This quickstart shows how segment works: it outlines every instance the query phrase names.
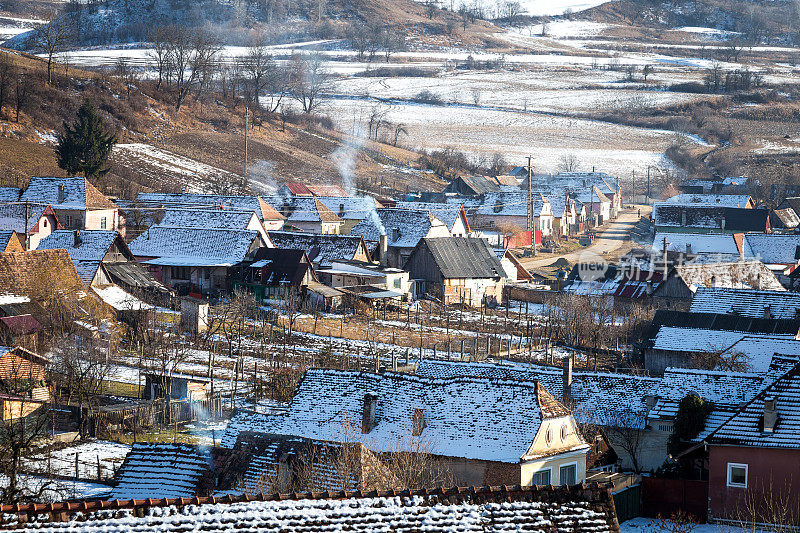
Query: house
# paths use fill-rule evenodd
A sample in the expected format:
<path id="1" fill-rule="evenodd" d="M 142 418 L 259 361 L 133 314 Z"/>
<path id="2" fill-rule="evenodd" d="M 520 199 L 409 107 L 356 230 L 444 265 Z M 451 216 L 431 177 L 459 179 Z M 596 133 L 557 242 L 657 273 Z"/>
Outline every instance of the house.
<path id="1" fill-rule="evenodd" d="M 0 293 L 0 346 L 20 345 L 27 348 L 36 349 L 38 344 L 37 334 L 43 329 L 41 322 L 46 316 L 45 311 L 27 296 L 8 293 Z"/>
<path id="2" fill-rule="evenodd" d="M 372 262 L 371 256 L 363 237 L 352 235 L 325 235 L 294 232 L 273 231 L 268 233 L 275 248 L 303 250 L 316 268 L 325 267 L 330 267 L 333 261 L 349 261 Z"/>
<path id="3" fill-rule="evenodd" d="M 800 364 L 797 364 L 739 408 L 731 417 L 707 437 L 709 472 L 709 516 L 715 521 L 731 521 L 764 524 L 774 523 L 777 518 L 785 517 L 790 521 L 782 523 L 782 527 L 795 526 L 800 515 L 800 500 L 796 496 L 800 490 L 800 400 Z"/>
<path id="4" fill-rule="evenodd" d="M 491 192 L 500 192 L 501 188 L 499 183 L 491 178 L 483 176 L 473 176 L 469 177 L 458 177 L 451 181 L 441 192 L 445 195 L 452 195 L 466 197 L 479 196 Z"/>
<path id="5" fill-rule="evenodd" d="M 12 230 L 7 231 L 3 230 L 0 233 L 0 253 L 13 252 L 21 252 L 25 250 L 25 235 Z"/>
<path id="6" fill-rule="evenodd" d="M 530 383 L 537 381 L 553 392 L 556 399 L 572 408 L 574 418 L 585 427 L 601 427 L 604 431 L 598 431 L 590 442 L 592 453 L 597 453 L 606 440 L 610 441 L 623 467 L 632 468 L 634 463 L 622 442 L 626 435 L 633 433 L 642 437 L 641 448 L 633 450 L 640 465 L 646 460 L 660 466 L 665 458 L 665 442 L 647 438 L 647 415 L 652 405 L 654 392 L 661 382 L 659 378 L 640 376 L 629 374 L 573 370 L 571 358 L 564 358 L 562 369 L 535 365 L 512 363 L 466 363 L 424 359 L 417 364 L 415 374 L 420 377 L 446 379 L 465 377 L 499 380 L 512 380 Z"/>
<path id="7" fill-rule="evenodd" d="M 133 255 L 119 232 L 107 230 L 79 230 L 57 230 L 40 242 L 38 250 L 53 250 L 62 249 L 67 251 L 78 273 L 86 287 L 99 287 L 114 284 L 119 281 L 129 289 L 164 291 L 165 289 L 145 268 L 137 264 Z M 136 271 L 134 276 L 124 275 L 129 271 Z"/>
<path id="8" fill-rule="evenodd" d="M 0 204 L 0 231 L 7 232 L 15 232 L 21 237 L 23 250 L 31 250 L 36 248 L 41 240 L 57 229 L 62 228 L 61 224 L 52 207 L 48 205 L 14 203 L 16 204 Z"/>
<path id="9" fill-rule="evenodd" d="M 380 203 L 372 197 L 364 196 L 357 197 L 351 196 L 318 196 L 318 200 L 330 210 L 336 214 L 343 222 L 341 227 L 339 233 L 344 234 L 349 234 L 353 227 L 360 222 L 373 214 L 376 208 L 383 207 Z"/>
<path id="10" fill-rule="evenodd" d="M 132 446 L 123 463 L 115 475 L 115 485 L 111 492 L 110 498 L 116 500 L 175 498 L 188 498 L 193 496 L 210 494 L 214 487 L 214 480 L 212 459 L 208 447 L 179 443 L 158 443 L 136 442 Z"/>
<path id="11" fill-rule="evenodd" d="M 800 319 L 800 293 L 730 288 L 715 287 L 698 287 L 692 301 L 690 311 L 694 313 L 717 313 L 734 315 L 753 318 L 776 319 Z"/>
<path id="12" fill-rule="evenodd" d="M 786 208 L 782 209 L 773 209 L 770 213 L 770 227 L 777 232 L 791 232 L 796 230 L 800 224 L 800 217 L 793 208 Z"/>
<path id="13" fill-rule="evenodd" d="M 141 206 L 147 206 L 154 209 L 218 209 L 236 211 L 255 212 L 259 217 L 266 231 L 277 231 L 283 228 L 286 218 L 260 196 L 242 195 L 224 195 L 181 193 L 138 193 L 136 203 Z"/>
<path id="14" fill-rule="evenodd" d="M 335 234 L 341 234 L 345 221 L 329 208 L 318 197 L 294 196 L 264 196 L 263 200 L 286 218 L 286 228 L 292 230 L 326 235 Z"/>
<path id="15" fill-rule="evenodd" d="M 322 282 L 331 287 L 337 288 L 368 285 L 390 290 L 405 295 L 410 293 L 412 289 L 408 272 L 400 269 L 367 262 L 338 260 L 332 261 L 329 267 L 319 269 L 316 271 Z"/>
<path id="16" fill-rule="evenodd" d="M 2 389 L 0 396 L 0 415 L 3 421 L 11 421 L 26 417 L 40 410 L 51 398 L 49 386 L 46 380 L 46 367 L 51 363 L 47 359 L 22 347 L 17 346 L 12 348 L 0 347 L 0 385 Z"/>
<path id="17" fill-rule="evenodd" d="M 349 435 L 377 454 L 391 454 L 416 436 L 421 443 L 414 450 L 425 449 L 454 474 L 458 486 L 511 484 L 532 485 L 573 485 L 585 479 L 586 453 L 589 447 L 580 436 L 575 420 L 569 410 L 553 398 L 541 383 L 471 378 L 433 379 L 392 372 L 379 374 L 311 368 L 306 372 L 285 412 L 279 415 L 240 411 L 235 414 L 227 428 L 222 441 L 223 446 L 232 447 L 241 432 L 286 435 L 341 443 L 341 435 Z"/>
<path id="18" fill-rule="evenodd" d="M 238 211 L 227 209 L 164 209 L 162 217 L 157 225 L 163 226 L 193 228 L 207 228 L 237 230 L 251 230 L 259 232 L 265 243 L 270 241 L 263 223 L 255 211 Z"/>
<path id="19" fill-rule="evenodd" d="M 237 265 L 253 257 L 259 248 L 270 247 L 270 243 L 264 241 L 258 231 L 248 230 L 234 230 L 153 226 L 129 244 L 129 249 L 136 259 L 146 265 L 157 279 L 166 286 L 196 291 L 205 294 L 227 291 L 230 286 L 230 277 Z"/>
<path id="20" fill-rule="evenodd" d="M 662 204 L 678 205 L 692 207 L 692 206 L 703 207 L 723 207 L 753 209 L 755 208 L 755 203 L 750 195 L 717 194 L 677 194 L 663 201 Z"/>
<path id="21" fill-rule="evenodd" d="M 553 228 L 552 235 L 556 237 L 564 237 L 582 232 L 582 227 L 581 223 L 585 218 L 586 215 L 585 206 L 579 210 L 579 202 L 568 196 L 563 197 L 555 195 L 543 195 L 549 202 L 553 218 L 552 224 Z"/>
<path id="22" fill-rule="evenodd" d="M 790 286 L 790 275 L 800 264 L 800 235 L 778 234 L 744 234 L 742 241 L 742 253 L 744 257 L 757 259 L 767 266 L 784 286 Z"/>
<path id="23" fill-rule="evenodd" d="M 596 186 L 588 187 L 588 191 L 580 191 L 575 198 L 579 202 L 586 208 L 588 217 L 596 217 L 596 224 L 602 224 L 610 220 L 616 213 L 614 209 L 613 199 L 602 192 L 600 188 Z"/>
<path id="24" fill-rule="evenodd" d="M 584 194 L 590 198 L 594 192 L 594 188 L 598 189 L 611 203 L 610 210 L 611 217 L 615 217 L 622 207 L 622 192 L 621 182 L 618 178 L 602 172 L 561 172 L 555 175 L 545 174 L 533 174 L 531 178 L 531 190 L 538 192 L 549 198 L 554 197 L 563 198 L 567 196 L 574 199 Z M 528 180 L 526 176 L 519 188 L 528 191 Z"/>
<path id="25" fill-rule="evenodd" d="M 594 483 L 569 487 L 526 487 L 514 486 L 375 491 L 370 493 L 337 491 L 308 493 L 291 497 L 286 494 L 234 495 L 188 498 L 114 500 L 53 503 L 47 514 L 33 507 L 6 505 L 1 508 L 6 515 L 27 524 L 38 518 L 37 527 L 49 531 L 63 525 L 89 533 L 130 530 L 176 533 L 188 530 L 218 531 L 233 524 L 242 531 L 264 530 L 330 533 L 343 531 L 368 532 L 405 530 L 435 533 L 451 533 L 456 528 L 461 531 L 524 531 L 532 533 L 548 533 L 557 524 L 567 524 L 571 530 L 616 533 L 620 531 L 610 485 Z"/>
<path id="26" fill-rule="evenodd" d="M 311 262 L 304 250 L 275 248 L 260 248 L 250 260 L 249 264 L 245 264 L 240 277 L 233 282 L 233 288 L 244 288 L 253 293 L 260 302 L 266 299 L 286 299 L 289 291 L 294 291 L 296 295 L 302 296 L 310 283 L 318 281 Z"/>
<path id="27" fill-rule="evenodd" d="M 654 338 L 648 342 L 644 355 L 645 369 L 653 375 L 660 375 L 669 367 L 692 368 L 705 364 L 726 364 L 725 355 L 737 355 L 737 365 L 752 366 L 746 354 L 731 351 L 732 347 L 749 337 L 768 337 L 777 341 L 793 341 L 798 330 L 797 321 L 784 321 L 786 328 L 778 327 L 771 331 L 758 331 L 758 323 L 753 326 L 756 331 L 721 329 L 704 329 L 697 327 L 683 327 L 661 326 Z"/>
<path id="28" fill-rule="evenodd" d="M 351 235 L 360 236 L 372 246 L 377 246 L 377 251 L 373 256 L 378 258 L 383 265 L 398 268 L 402 268 L 414 249 L 421 240 L 427 238 L 438 238 L 451 237 L 450 232 L 446 224 L 430 213 L 425 211 L 384 208 L 375 210 L 376 216 L 365 219 L 353 228 Z"/>
<path id="29" fill-rule="evenodd" d="M 47 204 L 51 205 L 62 226 L 66 229 L 113 230 L 119 231 L 124 237 L 124 225 L 120 222 L 119 208 L 96 188 L 86 178 L 80 177 L 59 178 L 55 177 L 32 177 L 20 200 L 34 203 Z"/>
<path id="30" fill-rule="evenodd" d="M 694 259 L 698 256 L 705 256 L 704 262 L 709 261 L 737 261 L 741 256 L 736 236 L 731 234 L 712 234 L 694 233 L 662 232 L 655 235 L 652 248 L 654 253 L 663 253 L 665 248 L 667 252 L 684 253 Z"/>
<path id="31" fill-rule="evenodd" d="M 144 371 L 145 383 L 142 398 L 146 400 L 152 400 L 164 398 L 171 400 L 203 401 L 209 398 L 211 380 L 205 377 L 173 372 L 166 376 L 160 371 L 152 372 Z"/>
<path id="32" fill-rule="evenodd" d="M 753 209 L 741 207 L 712 206 L 700 205 L 681 205 L 664 202 L 655 202 L 653 206 L 652 219 L 657 232 L 706 233 L 769 233 L 771 229 L 769 219 L 769 209 Z"/>
<path id="33" fill-rule="evenodd" d="M 670 269 L 666 279 L 653 292 L 653 297 L 659 299 L 661 304 L 668 306 L 673 305 L 688 305 L 698 287 L 717 287 L 764 290 L 785 292 L 785 289 L 770 270 L 761 261 L 745 261 L 697 264 L 677 264 Z"/>
<path id="34" fill-rule="evenodd" d="M 691 194 L 708 194 L 712 193 L 721 194 L 742 194 L 746 193 L 758 185 L 758 181 L 741 176 L 742 177 L 732 177 L 705 179 L 690 179 L 682 181 L 679 187 L 684 193 Z"/>
<path id="35" fill-rule="evenodd" d="M 501 302 L 503 297 L 503 288 L 505 277 L 505 270 L 486 240 L 469 238 L 450 237 L 446 238 L 425 238 L 419 241 L 405 264 L 404 270 L 409 271 L 411 279 L 420 280 L 424 283 L 424 293 L 430 294 L 446 305 L 461 304 L 478 307 L 485 302 Z"/>
<path id="36" fill-rule="evenodd" d="M 517 190 L 492 193 L 487 193 L 471 200 L 448 199 L 448 204 L 462 203 L 470 222 L 470 227 L 474 230 L 479 230 L 487 232 L 496 232 L 507 239 L 500 245 L 504 247 L 517 246 L 523 243 L 512 243 L 516 236 L 528 230 L 528 194 Z M 549 201 L 537 192 L 531 198 L 533 213 L 533 230 L 540 238 L 551 235 L 553 231 L 553 215 Z"/>
<path id="37" fill-rule="evenodd" d="M 397 201 L 394 206 L 396 209 L 426 211 L 430 213 L 445 224 L 449 230 L 451 235 L 455 237 L 468 237 L 471 231 L 467 216 L 465 211 L 463 205 L 448 204 L 431 202 L 415 202 Z"/>
<path id="38" fill-rule="evenodd" d="M 338 185 L 318 184 L 307 184 L 299 182 L 287 182 L 278 189 L 277 194 L 282 196 L 323 197 L 349 197 L 348 192 Z"/>
<path id="39" fill-rule="evenodd" d="M 502 264 L 505 274 L 505 276 L 509 282 L 520 282 L 527 283 L 533 281 L 533 276 L 522 264 L 514 253 L 509 250 L 503 250 L 496 253 Z"/>

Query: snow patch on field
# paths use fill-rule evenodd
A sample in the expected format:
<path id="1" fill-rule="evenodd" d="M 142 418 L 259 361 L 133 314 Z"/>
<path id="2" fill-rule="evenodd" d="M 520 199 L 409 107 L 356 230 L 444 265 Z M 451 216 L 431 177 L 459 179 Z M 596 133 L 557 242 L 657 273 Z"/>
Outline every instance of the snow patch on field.
<path id="1" fill-rule="evenodd" d="M 207 192 L 206 187 L 214 181 L 235 179 L 235 174 L 174 153 L 154 146 L 142 143 L 132 143 L 115 145 L 115 158 L 125 160 L 140 172 L 156 179 L 170 177 L 177 179 L 186 187 L 188 192 L 195 192 L 200 193 Z"/>
<path id="2" fill-rule="evenodd" d="M 688 26 L 676 28 L 672 31 L 688 33 L 694 34 L 705 40 L 714 41 L 726 40 L 742 34 L 738 32 L 729 31 L 710 27 L 703 27 Z"/>
<path id="3" fill-rule="evenodd" d="M 537 36 L 548 37 L 556 39 L 562 39 L 578 37 L 588 37 L 597 35 L 611 26 L 608 24 L 591 21 L 577 20 L 558 20 L 547 23 L 545 35 L 542 35 L 542 24 L 531 25 L 511 32 L 529 36 Z"/>
<path id="4" fill-rule="evenodd" d="M 101 478 L 112 478 L 115 472 L 123 462 L 131 447 L 127 445 L 108 441 L 90 441 L 73 446 L 36 455 L 26 460 L 25 469 L 35 472 L 50 473 L 61 476 L 69 477 L 75 475 L 76 455 L 77 455 L 78 470 L 80 478 L 96 478 L 98 474 L 98 461 Z"/>

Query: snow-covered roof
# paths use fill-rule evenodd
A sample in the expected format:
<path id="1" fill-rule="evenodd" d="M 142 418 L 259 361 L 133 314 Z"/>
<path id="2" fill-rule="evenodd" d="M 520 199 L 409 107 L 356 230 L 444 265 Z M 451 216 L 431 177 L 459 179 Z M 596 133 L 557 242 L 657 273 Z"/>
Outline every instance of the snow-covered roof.
<path id="1" fill-rule="evenodd" d="M 454 225 L 462 212 L 462 205 L 459 203 L 453 204 L 429 202 L 418 202 L 398 201 L 395 205 L 396 209 L 427 211 L 446 224 L 448 228 L 452 230 Z"/>
<path id="2" fill-rule="evenodd" d="M 666 204 L 692 206 L 709 206 L 732 207 L 744 208 L 749 206 L 752 198 L 748 195 L 728 195 L 706 194 L 678 194 L 663 201 Z"/>
<path id="3" fill-rule="evenodd" d="M 246 229 L 254 217 L 258 220 L 257 212 L 253 211 L 245 211 L 218 209 L 165 209 L 163 216 L 158 225 L 163 226 L 201 228 L 233 229 L 237 230 Z"/>
<path id="4" fill-rule="evenodd" d="M 744 255 L 747 257 L 754 257 L 766 264 L 785 264 L 789 265 L 796 264 L 800 261 L 800 235 L 778 234 L 752 234 L 748 233 L 744 235 Z"/>
<path id="5" fill-rule="evenodd" d="M 351 229 L 350 235 L 362 236 L 367 241 L 378 242 L 381 235 L 387 235 L 388 246 L 402 248 L 414 248 L 421 239 L 427 236 L 433 226 L 445 226 L 444 222 L 425 211 L 383 208 L 375 211 L 377 217 L 370 217 L 363 220 Z"/>
<path id="6" fill-rule="evenodd" d="M 285 218 L 259 196 L 249 195 L 221 195 L 186 193 L 138 193 L 137 202 L 156 207 L 191 208 L 222 209 L 241 211 L 256 212 L 262 220 L 281 220 Z"/>
<path id="7" fill-rule="evenodd" d="M 104 287 L 95 287 L 93 290 L 103 301 L 117 311 L 140 311 L 153 309 L 153 306 L 142 301 L 128 293 L 116 285 L 109 285 Z"/>
<path id="8" fill-rule="evenodd" d="M 627 374 L 583 371 L 575 370 L 570 395 L 573 402 L 575 416 L 578 421 L 604 425 L 612 425 L 634 423 L 643 423 L 647 410 L 645 399 L 647 395 L 653 395 L 661 380 L 657 378 L 646 377 Z M 470 377 L 506 380 L 519 380 L 531 383 L 537 380 L 560 401 L 563 401 L 563 370 L 549 367 L 512 364 L 451 362 L 425 359 L 417 364 L 416 375 L 428 378 L 451 379 L 457 377 Z"/>
<path id="9" fill-rule="evenodd" d="M 757 335 L 740 332 L 662 326 L 656 334 L 652 348 L 656 350 L 674 351 L 692 353 L 721 353 L 728 349 L 745 337 L 757 337 Z M 792 340 L 794 335 L 774 335 L 775 338 Z"/>
<path id="10" fill-rule="evenodd" d="M 321 200 L 316 197 L 296 196 L 284 196 L 274 195 L 272 196 L 263 196 L 262 199 L 273 208 L 285 216 L 288 223 L 297 222 L 341 222 L 342 220 L 336 213 L 325 205 Z"/>
<path id="11" fill-rule="evenodd" d="M 370 197 L 334 196 L 318 196 L 317 199 L 325 205 L 329 209 L 343 220 L 362 220 L 369 216 L 379 205 L 374 198 Z"/>
<path id="12" fill-rule="evenodd" d="M 354 235 L 328 235 L 281 231 L 269 231 L 269 237 L 276 248 L 287 249 L 299 249 L 305 251 L 311 261 L 320 266 L 329 266 L 333 260 L 350 260 L 354 259 L 362 242 L 361 237 Z"/>
<path id="13" fill-rule="evenodd" d="M 244 260 L 256 240 L 260 241 L 258 232 L 250 230 L 236 230 L 168 227 L 154 226 L 130 243 L 129 247 L 134 256 L 157 258 L 157 262 L 150 261 L 154 264 L 180 266 L 231 266 Z"/>
<path id="14" fill-rule="evenodd" d="M 688 250 L 690 254 L 727 254 L 731 256 L 738 256 L 739 252 L 736 242 L 732 234 L 711 234 L 660 232 L 655 235 L 652 248 L 654 252 L 663 253 L 664 238 L 666 238 L 668 252 L 686 252 L 689 245 Z"/>
<path id="15" fill-rule="evenodd" d="M 113 209 L 117 207 L 86 179 L 81 177 L 32 177 L 27 187 L 21 196 L 21 200 L 26 201 L 51 204 L 56 209 L 73 209 L 77 210 L 94 209 Z M 63 186 L 63 194 L 59 191 Z"/>
<path id="16" fill-rule="evenodd" d="M 15 187 L 0 187 L 0 203 L 5 202 L 16 202 L 19 200 L 22 193 L 22 189 Z"/>
<path id="17" fill-rule="evenodd" d="M 466 199 L 458 198 L 447 198 L 448 205 L 453 205 L 463 204 L 465 210 L 470 215 L 526 217 L 528 208 L 528 193 L 517 190 L 512 191 L 490 192 L 475 198 Z M 531 198 L 534 210 L 534 216 L 540 216 L 545 206 L 546 202 L 540 193 L 534 193 Z"/>
<path id="18" fill-rule="evenodd" d="M 439 533 L 457 533 L 493 531 L 523 531 L 533 533 L 547 533 L 558 530 L 610 533 L 619 530 L 609 487 L 576 485 L 571 487 L 526 487 L 514 486 L 449 489 L 429 489 L 405 492 L 391 490 L 366 494 L 361 492 L 304 493 L 291 498 L 284 495 L 237 496 L 183 500 L 176 499 L 144 502 L 92 501 L 81 504 L 56 504 L 48 514 L 31 508 L 26 521 L 11 523 L 10 527 L 44 532 L 79 531 L 87 533 L 114 533 L 128 531 L 156 531 L 170 533 L 193 531 L 220 533 L 231 531 L 276 533 L 280 532 L 313 533 L 353 532 L 362 533 L 401 531 Z M 26 511 L 8 506 L 6 517 L 10 520 Z"/>
<path id="19" fill-rule="evenodd" d="M 75 230 L 56 230 L 41 241 L 37 249 L 43 250 L 50 249 L 66 249 L 73 261 L 101 261 L 113 244 L 119 233 L 111 230 L 80 230 L 79 237 L 80 243 L 75 247 Z"/>
<path id="20" fill-rule="evenodd" d="M 698 312 L 732 314 L 755 318 L 764 318 L 767 310 L 770 318 L 783 319 L 795 319 L 800 317 L 800 293 L 785 291 L 771 291 L 714 287 L 698 287 L 694 295 L 690 308 L 691 312 Z"/>
<path id="21" fill-rule="evenodd" d="M 708 441 L 712 444 L 747 446 L 763 448 L 781 448 L 796 449 L 800 448 L 800 363 L 791 370 L 760 392 L 708 437 Z M 772 431 L 764 431 L 765 405 L 766 401 L 773 402 L 778 419 Z"/>
<path id="22" fill-rule="evenodd" d="M 543 418 L 549 418 L 540 404 L 539 391 L 534 383 L 476 378 L 433 379 L 390 372 L 375 374 L 325 369 L 311 369 L 306 372 L 284 416 L 266 415 L 258 426 L 259 431 L 336 442 L 355 430 L 360 436 L 360 442 L 374 452 L 387 452 L 411 435 L 414 409 L 424 409 L 426 425 L 422 435 L 434 454 L 471 459 L 518 463 L 531 445 Z M 360 435 L 365 394 L 377 395 L 376 426 L 368 433 Z M 239 431 L 252 431 L 250 422 L 255 414 L 249 413 L 246 417 L 234 416 L 226 430 L 223 445 L 234 442 Z"/>
<path id="23" fill-rule="evenodd" d="M 771 271 L 760 261 L 748 261 L 743 261 L 716 263 L 690 264 L 675 265 L 674 271 L 693 292 L 699 287 L 720 287 L 764 290 L 785 292 L 786 290 Z"/>
<path id="24" fill-rule="evenodd" d="M 777 355 L 792 357 L 800 360 L 800 341 L 782 336 L 755 336 L 747 335 L 724 351 L 721 355 L 722 357 L 737 356 L 743 356 L 751 371 L 758 372 L 767 372 Z"/>
<path id="25" fill-rule="evenodd" d="M 39 223 L 49 206 L 42 204 L 28 204 L 28 226 L 26 231 L 25 225 L 26 207 L 22 204 L 0 204 L 0 230 L 15 231 L 22 234 L 30 234 Z"/>
<path id="26" fill-rule="evenodd" d="M 117 484 L 113 489 L 110 498 L 123 500 L 130 499 L 191 497 L 197 494 L 200 478 L 210 469 L 211 459 L 208 449 L 180 443 L 134 443 L 123 464 L 116 476 Z"/>

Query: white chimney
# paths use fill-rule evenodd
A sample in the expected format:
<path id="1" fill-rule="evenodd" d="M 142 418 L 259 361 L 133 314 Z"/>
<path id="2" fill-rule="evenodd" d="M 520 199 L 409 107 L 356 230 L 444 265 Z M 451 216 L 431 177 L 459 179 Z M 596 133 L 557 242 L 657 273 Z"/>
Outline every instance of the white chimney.
<path id="1" fill-rule="evenodd" d="M 573 360 L 571 356 L 569 356 L 562 359 L 563 368 L 562 375 L 563 389 L 562 402 L 565 406 L 571 403 L 571 387 L 573 376 Z"/>
<path id="2" fill-rule="evenodd" d="M 379 239 L 379 259 L 381 266 L 388 266 L 388 239 L 387 235 L 382 234 Z"/>
<path id="3" fill-rule="evenodd" d="M 776 407 L 776 398 L 769 396 L 764 399 L 763 428 L 763 433 L 774 433 L 776 424 L 778 420 L 778 417 Z"/>

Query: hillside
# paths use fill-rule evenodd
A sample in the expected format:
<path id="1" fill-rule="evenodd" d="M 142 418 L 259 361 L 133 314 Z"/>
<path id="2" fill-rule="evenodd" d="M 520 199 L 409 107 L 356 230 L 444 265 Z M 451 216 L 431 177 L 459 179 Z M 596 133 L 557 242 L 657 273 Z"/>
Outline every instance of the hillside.
<path id="1" fill-rule="evenodd" d="M 23 186 L 32 174 L 60 175 L 52 148 L 63 121 L 70 121 L 84 98 L 91 98 L 103 113 L 110 128 L 118 132 L 119 142 L 111 158 L 110 171 L 97 186 L 114 196 L 131 197 L 143 190 L 177 191 L 185 188 L 200 192 L 227 192 L 241 184 L 244 171 L 244 110 L 241 104 L 216 97 L 192 98 L 176 113 L 169 93 L 155 91 L 151 82 L 124 81 L 108 75 L 73 69 L 65 77 L 63 67 L 59 69 L 52 86 L 47 85 L 44 64 L 39 58 L 11 53 L 0 53 L 0 66 L 7 61 L 25 80 L 25 95 L 17 121 L 16 106 L 6 100 L 0 125 L 0 186 Z M 360 149 L 342 147 L 349 141 L 341 134 L 318 125 L 307 124 L 299 117 L 283 124 L 277 118 L 266 117 L 253 125 L 249 132 L 248 173 L 253 190 L 263 192 L 286 180 L 342 184 L 341 168 L 353 168 L 357 187 L 377 193 L 441 187 L 441 182 L 430 173 L 415 171 L 412 167 L 419 156 L 414 152 L 372 141 L 359 142 Z M 353 158 L 352 166 L 344 160 Z"/>

